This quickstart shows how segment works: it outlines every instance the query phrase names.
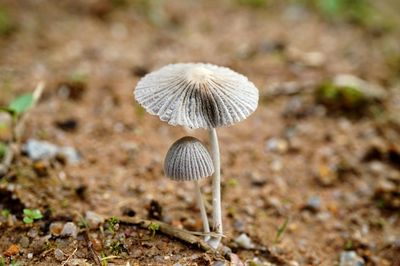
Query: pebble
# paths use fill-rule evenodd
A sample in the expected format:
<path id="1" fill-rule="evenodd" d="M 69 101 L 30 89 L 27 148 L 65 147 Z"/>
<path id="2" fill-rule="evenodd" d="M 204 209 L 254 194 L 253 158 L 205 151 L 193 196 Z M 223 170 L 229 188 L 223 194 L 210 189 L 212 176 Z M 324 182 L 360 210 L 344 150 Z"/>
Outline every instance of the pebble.
<path id="1" fill-rule="evenodd" d="M 57 146 L 48 142 L 44 141 L 40 141 L 33 139 L 29 139 L 25 145 L 24 144 L 24 149 L 25 151 L 32 160 L 39 160 L 48 159 L 52 158 L 56 156 L 58 150 Z"/>
<path id="2" fill-rule="evenodd" d="M 93 248 L 97 251 L 101 251 L 103 249 L 103 245 L 102 241 L 98 240 L 100 239 L 94 238 L 92 240 L 91 238 L 92 245 L 93 243 Z"/>
<path id="3" fill-rule="evenodd" d="M 63 261 L 65 259 L 65 255 L 63 251 L 62 250 L 57 248 L 57 249 L 54 250 L 54 254 L 55 258 L 59 261 Z"/>
<path id="4" fill-rule="evenodd" d="M 270 138 L 266 143 L 266 147 L 267 151 L 280 153 L 284 153 L 288 150 L 289 146 L 287 141 L 283 139 L 279 138 Z"/>
<path id="5" fill-rule="evenodd" d="M 283 168 L 283 161 L 278 159 L 276 159 L 272 161 L 271 164 L 271 170 L 275 172 L 280 172 Z"/>
<path id="6" fill-rule="evenodd" d="M 264 176 L 256 172 L 251 172 L 249 175 L 251 182 L 252 185 L 257 187 L 261 187 L 265 185 L 267 182 L 267 178 Z"/>
<path id="7" fill-rule="evenodd" d="M 28 253 L 27 256 L 28 259 L 32 259 L 33 257 L 33 253 Z"/>
<path id="8" fill-rule="evenodd" d="M 50 233 L 55 236 L 59 236 L 60 235 L 63 228 L 63 223 L 59 222 L 54 222 L 50 224 L 49 229 Z"/>
<path id="9" fill-rule="evenodd" d="M 238 236 L 235 240 L 236 243 L 241 247 L 247 249 L 252 249 L 256 246 L 252 243 L 252 241 L 248 236 L 247 234 L 243 233 L 242 234 Z"/>
<path id="10" fill-rule="evenodd" d="M 88 225 L 90 229 L 95 229 L 99 227 L 103 222 L 104 224 L 104 218 L 98 214 L 94 212 L 90 211 L 87 211 L 85 217 L 87 221 Z"/>
<path id="11" fill-rule="evenodd" d="M 340 254 L 340 261 L 339 266 L 364 266 L 365 264 L 364 260 L 359 256 L 357 254 L 355 251 L 345 251 Z"/>
<path id="12" fill-rule="evenodd" d="M 296 261 L 292 260 L 288 262 L 288 265 L 291 266 L 300 266 L 300 264 Z"/>
<path id="13" fill-rule="evenodd" d="M 33 228 L 29 230 L 27 234 L 30 238 L 34 238 L 38 236 L 38 232 L 37 229 Z"/>
<path id="14" fill-rule="evenodd" d="M 58 154 L 66 158 L 68 162 L 72 164 L 76 164 L 80 162 L 81 158 L 80 154 L 79 153 L 75 148 L 71 147 L 60 147 L 58 150 Z"/>
<path id="15" fill-rule="evenodd" d="M 305 206 L 308 209 L 316 212 L 320 210 L 321 208 L 321 201 L 320 197 L 316 196 L 311 196 L 310 199 L 309 197 Z"/>
<path id="16" fill-rule="evenodd" d="M 217 261 L 213 263 L 213 266 L 225 266 L 226 265 L 224 261 Z"/>
<path id="17" fill-rule="evenodd" d="M 61 236 L 71 236 L 75 238 L 76 238 L 78 233 L 78 229 L 76 225 L 72 222 L 67 222 L 64 226 L 61 232 Z"/>
<path id="18" fill-rule="evenodd" d="M 75 148 L 71 147 L 59 147 L 51 143 L 46 141 L 42 141 L 34 139 L 29 139 L 25 145 L 24 145 L 23 149 L 31 159 L 35 161 L 42 160 L 46 160 L 54 158 L 59 155 L 65 157 L 68 162 L 73 164 L 78 163 L 81 159 L 79 152 Z"/>
<path id="19" fill-rule="evenodd" d="M 240 232 L 244 230 L 244 223 L 240 220 L 235 219 L 233 225 L 235 229 L 235 230 Z"/>
<path id="20" fill-rule="evenodd" d="M 13 244 L 4 252 L 4 256 L 8 257 L 11 256 L 17 255 L 19 253 L 20 249 L 18 245 Z"/>
<path id="21" fill-rule="evenodd" d="M 22 236 L 19 242 L 19 243 L 22 248 L 26 248 L 29 247 L 30 243 L 30 241 L 28 237 L 24 236 Z"/>

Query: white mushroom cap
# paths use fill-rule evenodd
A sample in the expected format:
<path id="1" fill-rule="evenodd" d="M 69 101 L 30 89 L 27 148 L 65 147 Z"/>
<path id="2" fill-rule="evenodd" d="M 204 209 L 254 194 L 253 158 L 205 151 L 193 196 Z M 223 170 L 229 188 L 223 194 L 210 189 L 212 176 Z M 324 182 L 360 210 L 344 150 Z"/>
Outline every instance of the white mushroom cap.
<path id="1" fill-rule="evenodd" d="M 170 148 L 167 153 L 164 163 L 164 171 L 167 177 L 176 181 L 191 181 L 198 180 L 213 174 L 214 170 L 213 163 L 210 155 L 202 143 L 197 138 L 186 136 L 176 141 Z"/>
<path id="2" fill-rule="evenodd" d="M 134 94 L 137 101 L 151 114 L 159 116 L 162 121 L 166 121 L 172 125 L 177 125 L 186 126 L 193 129 L 200 128 L 209 129 L 224 126 L 230 126 L 247 118 L 257 108 L 259 95 L 258 90 L 246 77 L 228 68 L 210 64 L 198 63 L 179 63 L 165 66 L 160 69 L 148 74 L 139 81 L 135 89 Z"/>

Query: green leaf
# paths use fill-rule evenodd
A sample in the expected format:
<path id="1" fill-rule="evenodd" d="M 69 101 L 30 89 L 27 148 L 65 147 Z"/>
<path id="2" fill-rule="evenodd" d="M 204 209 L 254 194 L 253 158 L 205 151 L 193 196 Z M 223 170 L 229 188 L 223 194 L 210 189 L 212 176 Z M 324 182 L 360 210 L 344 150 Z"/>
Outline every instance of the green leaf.
<path id="1" fill-rule="evenodd" d="M 34 100 L 33 95 L 32 93 L 28 93 L 20 96 L 13 100 L 9 105 L 8 109 L 12 110 L 14 112 L 18 115 L 22 114 L 32 106 Z"/>
<path id="2" fill-rule="evenodd" d="M 32 216 L 30 216 L 34 219 L 37 219 L 35 220 L 43 218 L 43 216 L 40 211 L 41 210 L 36 209 L 34 211 L 33 209 Z"/>
<path id="3" fill-rule="evenodd" d="M 23 211 L 24 215 L 28 216 L 32 216 L 32 210 L 28 209 L 23 209 Z"/>
<path id="4" fill-rule="evenodd" d="M 33 223 L 33 219 L 29 217 L 25 216 L 23 219 L 23 222 L 27 224 L 29 224 Z"/>
<path id="5" fill-rule="evenodd" d="M 160 227 L 160 224 L 155 222 L 151 222 L 148 227 L 149 231 L 153 232 L 152 233 L 152 237 L 154 237 L 157 230 L 158 231 Z"/>

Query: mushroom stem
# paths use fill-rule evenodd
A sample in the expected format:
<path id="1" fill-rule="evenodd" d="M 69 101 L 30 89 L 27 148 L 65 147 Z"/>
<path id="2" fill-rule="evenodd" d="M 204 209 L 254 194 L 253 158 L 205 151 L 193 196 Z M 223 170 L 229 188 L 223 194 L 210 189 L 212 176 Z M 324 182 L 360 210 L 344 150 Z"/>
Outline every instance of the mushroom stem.
<path id="1" fill-rule="evenodd" d="M 209 241 L 210 246 L 217 249 L 221 240 L 223 232 L 222 225 L 221 202 L 221 196 L 220 185 L 221 181 L 220 170 L 220 155 L 217 132 L 215 128 L 209 129 L 209 135 L 211 143 L 211 150 L 212 158 L 214 166 L 214 170 L 212 186 L 212 190 L 213 220 L 213 229 L 217 233 L 217 237 L 212 237 Z"/>
<path id="2" fill-rule="evenodd" d="M 200 186 L 198 181 L 195 181 L 196 198 L 198 203 L 198 208 L 199 206 L 202 221 L 203 225 L 203 230 L 206 235 L 205 234 L 204 240 L 207 241 L 208 241 L 210 237 L 209 236 L 210 231 L 208 219 L 205 207 L 203 198 L 201 192 Z"/>

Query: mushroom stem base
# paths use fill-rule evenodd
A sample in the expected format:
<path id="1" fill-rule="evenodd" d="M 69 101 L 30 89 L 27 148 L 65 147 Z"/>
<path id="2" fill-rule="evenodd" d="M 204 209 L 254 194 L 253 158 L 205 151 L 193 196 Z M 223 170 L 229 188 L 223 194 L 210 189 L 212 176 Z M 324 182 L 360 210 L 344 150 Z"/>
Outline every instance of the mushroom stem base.
<path id="1" fill-rule="evenodd" d="M 212 158 L 214 166 L 214 171 L 212 185 L 212 193 L 213 199 L 212 197 L 213 213 L 213 229 L 218 236 L 212 237 L 209 241 L 210 246 L 217 250 L 220 243 L 223 233 L 222 223 L 221 202 L 221 196 L 220 185 L 221 181 L 220 170 L 220 154 L 217 133 L 215 127 L 209 130 L 210 141 L 211 143 L 211 150 Z"/>

